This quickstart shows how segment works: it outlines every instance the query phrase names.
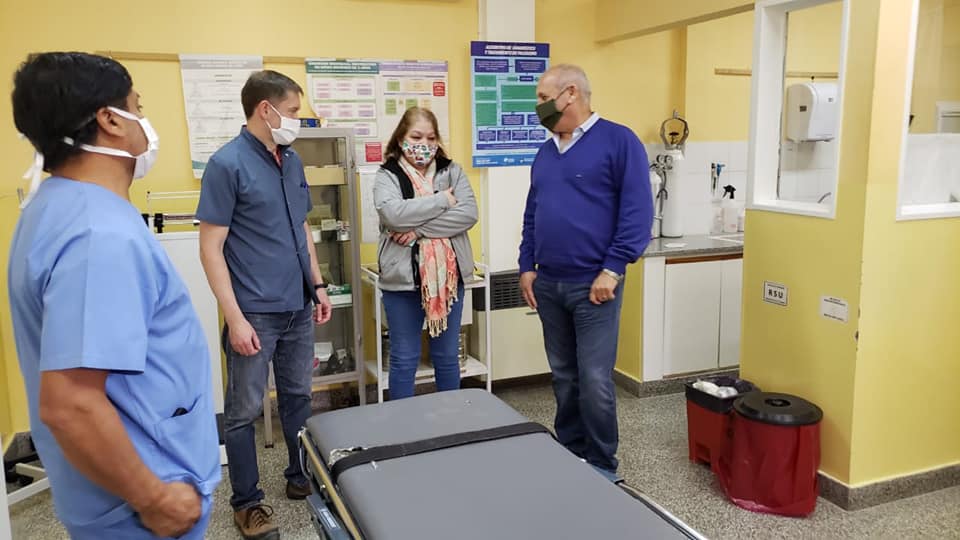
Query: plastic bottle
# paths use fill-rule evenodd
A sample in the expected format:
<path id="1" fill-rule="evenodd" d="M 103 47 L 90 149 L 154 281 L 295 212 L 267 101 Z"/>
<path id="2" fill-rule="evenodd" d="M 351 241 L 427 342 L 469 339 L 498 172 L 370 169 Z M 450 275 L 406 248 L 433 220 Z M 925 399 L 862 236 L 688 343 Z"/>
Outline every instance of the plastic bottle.
<path id="1" fill-rule="evenodd" d="M 724 187 L 724 193 L 722 203 L 722 221 L 724 233 L 736 233 L 738 230 L 739 210 L 739 206 L 734 199 L 736 188 L 730 184 Z"/>

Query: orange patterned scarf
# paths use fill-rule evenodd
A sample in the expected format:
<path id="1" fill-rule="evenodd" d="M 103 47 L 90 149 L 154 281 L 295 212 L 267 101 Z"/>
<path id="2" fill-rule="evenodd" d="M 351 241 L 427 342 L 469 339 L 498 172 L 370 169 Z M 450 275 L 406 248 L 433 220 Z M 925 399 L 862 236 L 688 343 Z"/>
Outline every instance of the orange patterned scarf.
<path id="1" fill-rule="evenodd" d="M 457 260 L 456 255 L 449 238 L 438 239 L 422 238 L 418 240 L 419 254 L 419 269 L 421 280 L 422 301 L 427 321 L 427 327 L 431 337 L 437 337 L 447 329 L 447 318 L 452 308 L 452 304 L 457 301 L 458 281 Z M 434 178 L 436 171 L 435 161 L 430 164 L 424 175 L 402 157 L 398 160 L 414 186 L 416 197 L 434 196 Z"/>

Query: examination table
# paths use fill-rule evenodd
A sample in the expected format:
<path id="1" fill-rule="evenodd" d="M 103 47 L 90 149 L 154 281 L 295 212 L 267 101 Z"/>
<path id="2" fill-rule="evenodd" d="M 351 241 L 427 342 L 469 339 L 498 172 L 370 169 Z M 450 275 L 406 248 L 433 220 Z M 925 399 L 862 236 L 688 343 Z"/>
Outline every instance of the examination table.
<path id="1" fill-rule="evenodd" d="M 702 537 L 637 491 L 623 484 L 613 484 L 558 443 L 544 427 L 533 423 L 491 394 L 482 390 L 466 389 L 323 413 L 309 419 L 300 434 L 301 463 L 314 492 L 307 500 L 312 522 L 321 539 L 412 540 L 539 539 L 698 539 Z"/>

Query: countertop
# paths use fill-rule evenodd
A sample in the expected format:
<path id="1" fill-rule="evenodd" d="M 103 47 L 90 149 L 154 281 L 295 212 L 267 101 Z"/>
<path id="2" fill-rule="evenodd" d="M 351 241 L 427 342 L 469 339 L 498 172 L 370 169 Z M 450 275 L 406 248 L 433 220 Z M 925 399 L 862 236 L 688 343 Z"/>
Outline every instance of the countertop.
<path id="1" fill-rule="evenodd" d="M 658 257 L 664 257 L 668 258 L 713 255 L 721 255 L 738 254 L 743 252 L 743 233 L 728 233 L 713 235 L 694 235 L 677 238 L 657 238 L 652 240 L 643 256 L 647 258 Z M 678 246 L 672 247 L 667 247 L 675 244 Z"/>

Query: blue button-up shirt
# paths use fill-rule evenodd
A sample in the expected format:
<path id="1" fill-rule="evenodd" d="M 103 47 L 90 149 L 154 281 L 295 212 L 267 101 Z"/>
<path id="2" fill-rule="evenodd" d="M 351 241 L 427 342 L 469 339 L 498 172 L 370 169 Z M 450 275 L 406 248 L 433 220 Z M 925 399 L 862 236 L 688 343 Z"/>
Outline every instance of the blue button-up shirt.
<path id="1" fill-rule="evenodd" d="M 313 280 L 310 260 L 304 223 L 312 206 L 301 159 L 291 147 L 279 146 L 277 156 L 244 127 L 240 134 L 213 154 L 207 164 L 202 178 L 201 195 L 196 215 L 199 220 L 216 225 L 230 227 L 223 251 L 240 311 L 252 313 L 300 311 L 312 296 Z"/>

